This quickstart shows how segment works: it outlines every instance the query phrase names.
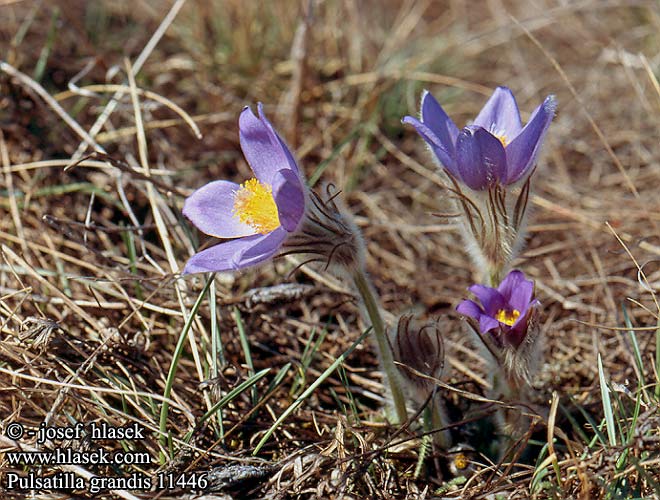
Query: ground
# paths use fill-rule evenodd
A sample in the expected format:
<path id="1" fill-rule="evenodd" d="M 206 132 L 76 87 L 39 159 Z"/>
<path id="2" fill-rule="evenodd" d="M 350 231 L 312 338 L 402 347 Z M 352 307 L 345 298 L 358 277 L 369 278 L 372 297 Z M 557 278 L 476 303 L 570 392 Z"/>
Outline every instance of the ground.
<path id="1" fill-rule="evenodd" d="M 0 267 L 0 492 L 7 498 L 256 498 L 660 498 L 658 415 L 660 353 L 656 291 L 660 278 L 659 207 L 660 11 L 656 2 L 458 1 L 144 1 L 0 1 L 0 140 L 1 174 Z M 283 258 L 242 272 L 181 277 L 179 273 L 196 248 L 213 242 L 181 216 L 184 198 L 212 179 L 246 180 L 251 174 L 239 148 L 237 120 L 241 109 L 259 103 L 290 146 L 310 183 L 335 185 L 368 244 L 367 266 L 388 324 L 405 312 L 440 319 L 445 353 L 441 394 L 458 422 L 452 429 L 457 442 L 495 439 L 477 416 L 498 405 L 468 398 L 485 394 L 486 366 L 468 338 L 455 308 L 481 272 L 472 266 L 447 205 L 450 194 L 422 140 L 400 118 L 417 114 L 422 90 L 430 90 L 460 127 L 469 123 L 498 84 L 512 88 L 525 119 L 549 93 L 557 96 L 558 110 L 533 177 L 527 245 L 514 263 L 536 282 L 545 345 L 534 377 L 535 425 L 503 460 L 484 452 L 423 447 L 422 428 L 416 419 L 403 426 L 392 424 L 375 346 L 370 337 L 355 344 L 368 327 L 350 284 L 317 265 L 302 266 Z M 87 456 L 98 447 L 145 463 L 41 466 L 9 463 L 8 451 L 68 450 Z M 123 427 L 139 424 L 138 435 L 39 439 L 39 428 L 73 429 L 77 423 Z M 36 479 L 68 472 L 88 479 L 84 489 L 45 487 L 38 493 L 8 488 L 13 473 Z M 106 484 L 98 494 L 90 490 L 91 476 L 148 478 L 152 485 Z M 299 404 L 279 426 L 272 425 L 294 402 Z M 106 112 L 108 120 L 97 130 L 93 123 Z"/>

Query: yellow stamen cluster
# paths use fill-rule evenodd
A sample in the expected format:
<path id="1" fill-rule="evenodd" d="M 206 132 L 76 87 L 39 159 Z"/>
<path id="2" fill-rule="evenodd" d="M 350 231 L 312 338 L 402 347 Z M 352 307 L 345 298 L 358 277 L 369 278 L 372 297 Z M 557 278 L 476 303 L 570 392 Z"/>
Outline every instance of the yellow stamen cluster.
<path id="1" fill-rule="evenodd" d="M 259 182 L 256 178 L 252 178 L 243 183 L 240 188 L 235 193 L 233 212 L 233 216 L 237 218 L 242 222 L 254 228 L 260 234 L 266 234 L 274 230 L 280 226 L 280 223 L 277 206 L 274 199 L 271 186 Z"/>
<path id="2" fill-rule="evenodd" d="M 510 311 L 504 309 L 500 309 L 495 316 L 496 320 L 508 326 L 513 326 L 519 317 L 521 312 L 515 309 Z"/>

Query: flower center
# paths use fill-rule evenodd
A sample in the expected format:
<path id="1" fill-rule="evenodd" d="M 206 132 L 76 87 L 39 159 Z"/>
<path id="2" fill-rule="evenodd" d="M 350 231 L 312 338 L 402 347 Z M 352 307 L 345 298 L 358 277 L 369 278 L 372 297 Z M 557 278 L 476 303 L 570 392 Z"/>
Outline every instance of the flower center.
<path id="1" fill-rule="evenodd" d="M 496 313 L 495 318 L 496 320 L 508 326 L 513 326 L 519 317 L 521 312 L 515 309 L 511 311 L 505 309 L 501 309 Z"/>
<path id="2" fill-rule="evenodd" d="M 252 227 L 260 234 L 266 234 L 274 230 L 280 226 L 280 223 L 277 206 L 274 199 L 271 186 L 259 182 L 256 178 L 252 178 L 243 183 L 240 188 L 235 193 L 233 212 L 233 216 L 237 218 L 242 222 Z"/>

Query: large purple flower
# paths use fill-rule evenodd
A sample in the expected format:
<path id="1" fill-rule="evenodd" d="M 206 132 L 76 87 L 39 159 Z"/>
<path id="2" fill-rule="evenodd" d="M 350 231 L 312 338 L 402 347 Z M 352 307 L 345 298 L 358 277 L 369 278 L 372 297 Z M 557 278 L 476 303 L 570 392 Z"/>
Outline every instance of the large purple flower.
<path id="1" fill-rule="evenodd" d="M 513 270 L 505 277 L 497 288 L 493 288 L 482 285 L 473 285 L 468 289 L 479 300 L 480 304 L 471 300 L 465 300 L 458 305 L 457 310 L 460 314 L 472 318 L 478 322 L 479 329 L 482 334 L 493 333 L 502 341 L 516 347 L 520 345 L 524 339 L 527 332 L 528 322 L 533 311 L 540 302 L 534 298 L 534 282 L 526 279 L 524 273 L 518 270 Z"/>
<path id="2" fill-rule="evenodd" d="M 197 190 L 185 201 L 183 212 L 202 232 L 220 238 L 236 238 L 201 251 L 190 258 L 185 267 L 184 274 L 214 271 L 236 270 L 256 264 L 274 256 L 289 234 L 297 230 L 305 213 L 306 189 L 297 165 L 291 153 L 264 115 L 261 103 L 258 103 L 258 118 L 247 106 L 242 112 L 239 119 L 239 137 L 242 150 L 255 176 L 241 185 L 223 180 L 211 182 Z"/>
<path id="3" fill-rule="evenodd" d="M 484 190 L 495 184 L 508 185 L 525 178 L 535 166 L 545 135 L 556 110 L 556 101 L 553 95 L 549 96 L 533 112 L 528 123 L 523 128 L 518 107 L 512 92 L 507 87 L 498 87 L 475 119 L 473 124 L 460 131 L 433 96 L 426 90 L 422 96 L 421 111 L 421 120 L 406 115 L 402 122 L 413 125 L 432 150 L 438 160 L 450 175 L 474 190 Z"/>

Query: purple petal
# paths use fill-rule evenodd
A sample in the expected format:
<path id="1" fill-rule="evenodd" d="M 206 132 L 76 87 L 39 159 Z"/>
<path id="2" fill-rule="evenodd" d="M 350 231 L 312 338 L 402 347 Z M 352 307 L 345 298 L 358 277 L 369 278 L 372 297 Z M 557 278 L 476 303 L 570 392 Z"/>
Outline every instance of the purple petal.
<path id="1" fill-rule="evenodd" d="M 510 89 L 503 87 L 497 87 L 494 92 L 480 112 L 474 121 L 474 125 L 479 126 L 491 132 L 504 135 L 510 141 L 520 133 L 522 126 L 519 110 L 515 98 Z"/>
<path id="2" fill-rule="evenodd" d="M 255 234 L 256 230 L 233 216 L 234 202 L 234 194 L 240 187 L 237 183 L 221 180 L 211 182 L 196 190 L 184 201 L 183 213 L 198 229 L 207 234 L 220 238 L 236 238 Z"/>
<path id="3" fill-rule="evenodd" d="M 247 248 L 241 253 L 238 259 L 241 267 L 251 266 L 269 258 L 273 257 L 283 244 L 288 234 L 288 233 L 283 227 L 279 227 L 265 236 L 262 240 Z"/>
<path id="4" fill-rule="evenodd" d="M 506 155 L 502 143 L 494 136 L 483 128 L 471 126 L 464 129 L 458 136 L 456 152 L 457 168 L 464 183 L 474 190 L 483 190 L 489 186 L 504 180 L 506 173 Z"/>
<path id="5" fill-rule="evenodd" d="M 519 180 L 529 173 L 535 164 L 548 128 L 554 116 L 556 109 L 556 99 L 552 95 L 547 97 L 543 103 L 532 113 L 530 120 L 518 136 L 510 143 L 506 149 L 506 153 L 508 168 L 506 184 L 510 184 Z"/>
<path id="6" fill-rule="evenodd" d="M 498 287 L 498 290 L 503 296 L 507 302 L 510 300 L 513 291 L 522 283 L 527 281 L 523 272 L 519 270 L 512 270 L 507 274 Z"/>
<path id="7" fill-rule="evenodd" d="M 290 167 L 289 170 L 297 176 L 299 180 L 302 185 L 306 185 L 303 172 L 300 169 L 296 161 L 291 152 L 279 135 L 277 136 L 283 151 L 284 152 Z M 260 108 L 259 108 L 261 113 L 261 104 L 259 104 Z M 269 126 L 271 124 L 268 122 Z"/>
<path id="8" fill-rule="evenodd" d="M 513 270 L 503 279 L 498 288 L 498 290 L 502 295 L 510 307 L 520 312 L 521 316 L 524 315 L 531 302 L 534 290 L 534 282 L 526 279 L 524 273 L 518 270 Z"/>
<path id="9" fill-rule="evenodd" d="M 456 148 L 456 161 L 460 179 L 473 190 L 482 190 L 486 188 L 488 184 L 485 176 L 481 168 L 481 158 L 480 149 L 474 136 L 473 130 L 466 128 L 458 134 Z"/>
<path id="10" fill-rule="evenodd" d="M 521 314 L 517 321 L 511 326 L 506 335 L 507 342 L 515 347 L 518 347 L 522 343 L 526 336 L 529 328 L 530 317 L 535 314 L 534 308 L 540 304 L 538 300 L 534 300 L 527 306 L 529 306 L 526 312 Z"/>
<path id="11" fill-rule="evenodd" d="M 487 315 L 482 315 L 479 319 L 479 328 L 481 333 L 484 334 L 494 329 L 499 328 L 500 324 L 497 320 Z"/>
<path id="12" fill-rule="evenodd" d="M 469 317 L 475 319 L 479 319 L 484 313 L 483 309 L 477 304 L 471 300 L 464 300 L 455 308 L 461 315 Z"/>
<path id="13" fill-rule="evenodd" d="M 478 320 L 479 324 L 479 329 L 481 333 L 486 333 L 495 328 L 499 327 L 499 322 L 484 312 L 482 308 L 472 300 L 464 300 L 456 308 L 457 312 L 465 316 Z"/>
<path id="14" fill-rule="evenodd" d="M 421 121 L 431 129 L 449 155 L 453 157 L 455 153 L 455 145 L 459 130 L 454 123 L 431 93 L 425 90 L 422 95 L 421 104 Z"/>
<path id="15" fill-rule="evenodd" d="M 492 317 L 500 310 L 506 307 L 506 302 L 503 296 L 498 290 L 479 284 L 469 287 L 469 291 L 474 294 L 481 303 L 483 307 L 485 314 Z"/>
<path id="16" fill-rule="evenodd" d="M 504 180 L 506 173 L 506 159 L 505 148 L 499 139 L 483 128 L 478 128 L 475 133 L 475 137 L 480 148 L 483 167 L 490 184 L 497 183 Z"/>
<path id="17" fill-rule="evenodd" d="M 305 210 L 305 190 L 298 175 L 290 170 L 280 170 L 274 178 L 273 189 L 274 198 L 278 209 L 278 213 L 281 226 L 289 232 L 293 232 L 297 229 Z"/>
<path id="18" fill-rule="evenodd" d="M 505 337 L 505 341 L 510 345 L 516 348 L 523 342 L 527 333 L 528 328 L 527 323 L 527 316 L 524 316 L 516 322 L 517 323 L 506 331 Z"/>
<path id="19" fill-rule="evenodd" d="M 239 118 L 239 135 L 241 147 L 246 158 L 257 179 L 263 183 L 272 186 L 276 173 L 281 170 L 291 170 L 298 175 L 299 170 L 290 152 L 264 115 L 261 103 L 258 103 L 259 119 L 254 115 L 249 107 L 245 108 Z"/>
<path id="20" fill-rule="evenodd" d="M 287 231 L 280 227 L 265 235 L 258 234 L 225 242 L 199 252 L 192 256 L 186 264 L 183 274 L 190 274 L 204 272 L 215 272 L 236 270 L 251 266 L 273 257 L 280 247 L 286 237 Z"/>
<path id="21" fill-rule="evenodd" d="M 522 321 L 530 315 L 530 311 L 541 304 L 539 300 L 535 299 L 531 299 L 530 301 L 525 304 L 524 309 L 518 309 L 521 314 L 512 327 L 512 328 L 516 327 Z"/>
<path id="22" fill-rule="evenodd" d="M 412 125 L 428 145 L 431 149 L 443 167 L 453 176 L 459 178 L 454 157 L 454 144 L 449 148 L 445 145 L 430 127 L 411 116 L 407 116 L 402 119 L 402 123 L 408 124 Z"/>

